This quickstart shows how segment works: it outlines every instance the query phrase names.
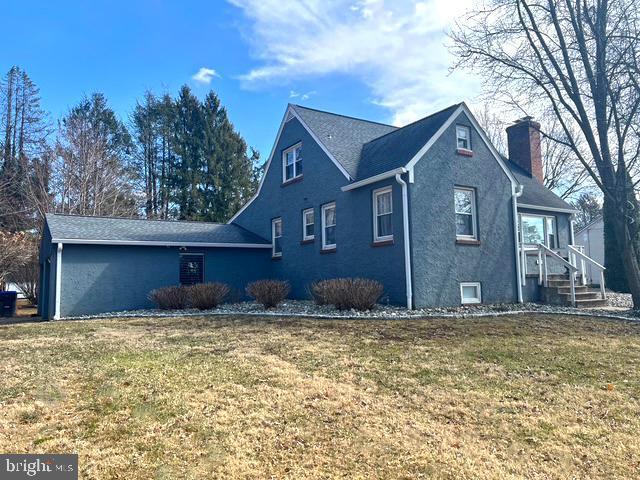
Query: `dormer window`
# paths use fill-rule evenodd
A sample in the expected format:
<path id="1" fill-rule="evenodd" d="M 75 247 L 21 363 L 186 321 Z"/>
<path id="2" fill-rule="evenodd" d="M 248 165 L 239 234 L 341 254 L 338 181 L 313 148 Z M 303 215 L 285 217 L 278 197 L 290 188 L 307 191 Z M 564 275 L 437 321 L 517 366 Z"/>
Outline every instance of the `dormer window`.
<path id="1" fill-rule="evenodd" d="M 283 164 L 283 184 L 302 176 L 302 144 L 300 143 L 289 148 L 284 151 L 282 160 Z"/>
<path id="2" fill-rule="evenodd" d="M 471 140 L 470 127 L 462 125 L 457 125 L 456 127 L 457 149 L 467 151 L 471 151 Z"/>

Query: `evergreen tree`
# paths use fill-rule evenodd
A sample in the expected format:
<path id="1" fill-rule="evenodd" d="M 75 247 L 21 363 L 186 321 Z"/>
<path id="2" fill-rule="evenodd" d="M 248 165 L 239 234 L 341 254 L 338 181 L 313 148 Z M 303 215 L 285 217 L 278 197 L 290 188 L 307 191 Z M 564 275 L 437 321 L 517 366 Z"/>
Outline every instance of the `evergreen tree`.
<path id="1" fill-rule="evenodd" d="M 6 229 L 19 230 L 31 227 L 38 223 L 38 210 L 34 205 L 35 199 L 31 198 L 33 174 L 42 170 L 35 163 L 43 161 L 47 148 L 46 138 L 50 131 L 46 116 L 41 107 L 39 90 L 24 70 L 14 65 L 0 83 L 0 175 L 3 181 L 2 196 L 0 200 L 0 226 Z"/>
<path id="2" fill-rule="evenodd" d="M 583 192 L 578 198 L 573 205 L 579 212 L 576 216 L 574 227 L 577 231 L 582 229 L 598 217 L 602 215 L 602 207 L 597 197 L 593 194 L 589 192 Z"/>
<path id="3" fill-rule="evenodd" d="M 173 174 L 172 183 L 179 220 L 201 220 L 201 214 L 204 209 L 203 190 L 203 175 L 204 121 L 200 103 L 187 86 L 183 86 L 176 101 L 176 112 L 174 136 L 174 148 L 176 156 L 175 168 Z"/>

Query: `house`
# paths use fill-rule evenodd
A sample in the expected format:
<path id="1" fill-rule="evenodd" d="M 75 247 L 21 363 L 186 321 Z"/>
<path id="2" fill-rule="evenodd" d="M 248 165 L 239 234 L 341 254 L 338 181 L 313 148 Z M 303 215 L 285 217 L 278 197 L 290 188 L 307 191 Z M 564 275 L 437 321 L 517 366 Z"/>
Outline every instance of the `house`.
<path id="1" fill-rule="evenodd" d="M 576 240 L 578 244 L 584 247 L 584 253 L 602 265 L 604 265 L 604 225 L 602 216 L 599 216 L 576 233 Z M 600 281 L 600 273 L 591 265 L 587 265 L 587 283 L 597 285 Z"/>
<path id="2" fill-rule="evenodd" d="M 60 317 L 149 306 L 148 291 L 161 286 L 215 280 L 228 282 L 241 296 L 245 283 L 259 278 L 281 278 L 291 281 L 293 298 L 308 298 L 308 285 L 318 279 L 353 276 L 377 279 L 385 285 L 385 302 L 416 307 L 537 300 L 540 296 L 541 256 L 567 255 L 568 245 L 573 244 L 571 221 L 573 208 L 543 186 L 539 126 L 530 118 L 523 118 L 508 128 L 509 159 L 499 154 L 464 103 L 454 105 L 402 128 L 294 105 L 287 108 L 256 195 L 225 225 L 201 223 L 47 215 L 41 259 L 43 299 L 41 313 L 46 317 Z"/>

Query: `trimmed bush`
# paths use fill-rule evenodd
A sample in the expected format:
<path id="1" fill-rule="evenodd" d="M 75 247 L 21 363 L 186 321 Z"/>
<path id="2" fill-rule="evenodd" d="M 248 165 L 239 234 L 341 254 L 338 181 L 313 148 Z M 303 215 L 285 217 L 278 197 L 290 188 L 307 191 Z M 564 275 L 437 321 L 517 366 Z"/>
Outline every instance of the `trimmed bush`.
<path id="1" fill-rule="evenodd" d="M 230 288 L 227 284 L 219 282 L 196 284 L 187 287 L 189 305 L 194 308 L 201 310 L 213 309 L 222 303 L 230 292 Z"/>
<path id="2" fill-rule="evenodd" d="M 149 293 L 149 299 L 155 303 L 159 309 L 170 310 L 183 309 L 187 307 L 189 298 L 187 288 L 183 286 L 171 286 L 167 287 L 164 287 L 153 290 Z"/>
<path id="3" fill-rule="evenodd" d="M 339 310 L 355 309 L 358 310 L 371 310 L 376 304 L 382 295 L 384 290 L 383 285 L 379 282 L 374 280 L 359 278 L 340 278 L 318 281 L 311 285 L 310 289 L 315 302 L 320 305 L 328 304 L 332 304 Z"/>
<path id="4" fill-rule="evenodd" d="M 288 281 L 274 280 L 270 280 L 261 280 L 250 283 L 246 286 L 246 291 L 249 296 L 253 298 L 259 303 L 263 305 L 265 309 L 274 308 L 286 298 L 290 291 L 290 285 Z"/>

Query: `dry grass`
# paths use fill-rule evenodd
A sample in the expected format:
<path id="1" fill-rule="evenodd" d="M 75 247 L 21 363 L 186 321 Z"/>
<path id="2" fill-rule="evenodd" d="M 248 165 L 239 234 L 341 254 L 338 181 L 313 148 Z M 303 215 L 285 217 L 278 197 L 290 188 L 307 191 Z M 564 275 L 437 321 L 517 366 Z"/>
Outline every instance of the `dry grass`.
<path id="1" fill-rule="evenodd" d="M 474 320 L 376 321 L 270 320 L 228 317 L 112 320 L 0 326 L 0 452 L 79 452 L 82 478 L 172 479 L 183 478 L 474 478 L 637 478 L 640 474 L 640 325 L 563 317 L 524 316 Z"/>

